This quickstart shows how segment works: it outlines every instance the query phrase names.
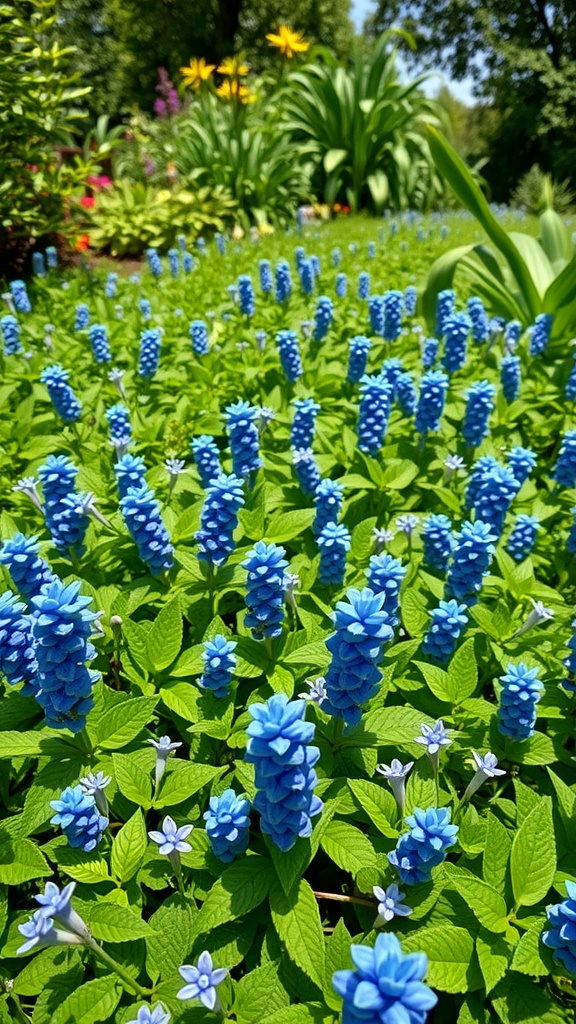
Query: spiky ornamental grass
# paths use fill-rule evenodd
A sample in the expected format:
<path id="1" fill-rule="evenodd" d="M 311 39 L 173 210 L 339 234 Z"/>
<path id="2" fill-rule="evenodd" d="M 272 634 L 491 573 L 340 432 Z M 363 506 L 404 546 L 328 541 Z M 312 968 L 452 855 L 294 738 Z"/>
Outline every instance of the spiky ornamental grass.
<path id="1" fill-rule="evenodd" d="M 6 540 L 0 549 L 0 563 L 6 566 L 16 589 L 27 601 L 40 592 L 42 586 L 46 583 L 50 583 L 53 579 L 53 574 L 47 562 L 39 555 L 40 544 L 36 536 L 27 536 L 18 532 L 14 537 Z"/>
<path id="2" fill-rule="evenodd" d="M 490 416 L 495 407 L 496 388 L 486 380 L 481 380 L 473 383 L 467 390 L 465 394 L 466 400 L 466 410 L 464 422 L 462 428 L 462 434 L 468 447 L 477 447 L 490 432 L 489 423 Z"/>
<path id="3" fill-rule="evenodd" d="M 42 587 L 40 593 L 30 600 L 34 610 L 32 628 L 38 665 L 36 698 L 44 710 L 47 724 L 54 729 L 67 728 L 76 733 L 85 727 L 87 714 L 93 706 L 92 687 L 100 679 L 100 673 L 88 669 L 86 664 L 95 658 L 96 652 L 89 639 L 98 613 L 88 610 L 93 598 L 81 595 L 79 580 L 66 586 L 57 578 Z"/>
<path id="4" fill-rule="evenodd" d="M 295 399 L 292 403 L 295 410 L 291 428 L 290 441 L 291 446 L 297 449 L 311 447 L 314 438 L 316 417 L 320 411 L 321 407 L 318 403 L 311 398 L 305 399 Z"/>
<path id="5" fill-rule="evenodd" d="M 302 491 L 306 495 L 313 495 L 321 481 L 320 473 L 311 448 L 293 448 L 292 453 L 293 463 L 295 472 Z"/>
<path id="6" fill-rule="evenodd" d="M 278 303 L 283 303 L 288 301 L 292 294 L 292 283 L 290 267 L 287 261 L 282 260 L 277 263 L 275 270 L 275 298 Z"/>
<path id="7" fill-rule="evenodd" d="M 531 356 L 537 356 L 542 354 L 547 348 L 550 338 L 554 318 L 551 314 L 543 313 L 537 316 L 533 327 L 529 345 L 529 351 Z"/>
<path id="8" fill-rule="evenodd" d="M 539 669 L 528 667 L 522 661 L 516 665 L 508 662 L 506 673 L 500 677 L 501 689 L 498 713 L 498 731 L 514 740 L 519 741 L 530 738 L 535 732 L 535 725 L 537 714 L 536 705 L 541 698 L 544 686 L 539 677 Z"/>
<path id="9" fill-rule="evenodd" d="M 321 584 L 339 585 L 343 582 L 346 566 L 346 557 L 351 545 L 351 535 L 345 525 L 334 522 L 327 522 L 317 537 L 317 541 L 320 552 L 320 563 L 318 573 Z"/>
<path id="10" fill-rule="evenodd" d="M 276 342 L 283 371 L 289 383 L 293 383 L 301 377 L 303 373 L 303 369 L 300 352 L 298 337 L 295 331 L 289 330 L 279 330 L 276 335 Z"/>
<path id="11" fill-rule="evenodd" d="M 396 290 L 390 290 L 385 293 L 383 298 L 384 310 L 384 323 L 383 336 L 385 341 L 395 341 L 400 335 L 402 327 L 402 317 L 404 310 L 404 296 L 403 292 Z"/>
<path id="12" fill-rule="evenodd" d="M 222 474 L 222 469 L 220 461 L 220 452 L 212 436 L 208 435 L 201 435 L 191 440 L 191 448 L 194 460 L 198 470 L 203 487 L 207 488 L 214 478 Z"/>
<path id="13" fill-rule="evenodd" d="M 372 555 L 370 558 L 367 579 L 368 586 L 374 593 L 383 596 L 382 608 L 386 612 L 390 625 L 394 628 L 399 624 L 398 613 L 400 597 L 400 587 L 408 568 L 404 566 L 394 557 L 386 553 Z"/>
<path id="14" fill-rule="evenodd" d="M 442 366 L 449 373 L 453 373 L 462 368 L 466 360 L 467 350 L 467 344 L 471 326 L 469 317 L 464 313 L 454 313 L 445 319 L 443 332 L 445 340 Z"/>
<path id="15" fill-rule="evenodd" d="M 425 435 L 429 432 L 435 432 L 439 430 L 449 384 L 449 378 L 441 371 L 429 371 L 421 378 L 418 404 L 416 409 L 415 428 L 418 434 Z"/>
<path id="16" fill-rule="evenodd" d="M 237 662 L 237 656 L 233 653 L 238 643 L 220 634 L 216 634 L 212 639 L 204 641 L 202 655 L 202 659 L 204 663 L 204 670 L 199 682 L 200 687 L 211 691 L 215 697 L 221 698 L 229 696 L 233 672 Z"/>
<path id="17" fill-rule="evenodd" d="M 501 374 L 500 378 L 501 382 L 502 392 L 507 402 L 510 403 L 517 399 L 520 393 L 521 377 L 521 370 L 520 357 L 511 352 L 503 357 L 501 364 Z"/>
<path id="18" fill-rule="evenodd" d="M 375 594 L 368 586 L 362 590 L 351 588 L 346 592 L 346 600 L 338 601 L 332 617 L 335 629 L 334 634 L 326 640 L 326 646 L 332 656 L 325 678 L 327 697 L 321 708 L 327 713 L 343 719 L 348 726 L 353 726 L 360 721 L 364 704 L 377 693 L 382 677 L 379 667 L 383 657 L 384 645 L 394 637 L 388 614 L 384 607 L 384 594 Z"/>
<path id="19" fill-rule="evenodd" d="M 173 566 L 173 548 L 161 515 L 159 502 L 155 499 L 155 492 L 145 485 L 138 489 L 130 487 L 125 496 L 120 499 L 120 507 L 126 527 L 136 545 L 140 559 L 147 565 L 153 575 L 159 575 Z"/>
<path id="20" fill-rule="evenodd" d="M 483 579 L 488 570 L 494 551 L 494 543 L 498 540 L 489 523 L 478 521 L 473 523 L 467 522 L 463 524 L 459 533 L 455 534 L 452 561 L 446 583 L 446 592 L 449 597 L 453 597 L 470 605 L 477 602 Z"/>
<path id="21" fill-rule="evenodd" d="M 192 343 L 192 348 L 195 354 L 202 356 L 207 354 L 209 349 L 209 343 L 208 330 L 206 324 L 203 320 L 197 319 L 190 322 L 189 333 Z"/>
<path id="22" fill-rule="evenodd" d="M 141 377 L 147 380 L 151 379 L 156 374 L 159 365 L 162 336 L 159 329 L 152 328 L 141 332 L 139 361 L 138 372 Z"/>
<path id="23" fill-rule="evenodd" d="M 314 316 L 313 337 L 315 341 L 323 341 L 327 334 L 332 322 L 333 316 L 333 301 L 327 296 L 319 296 Z"/>
<path id="24" fill-rule="evenodd" d="M 235 547 L 233 536 L 234 531 L 238 525 L 238 511 L 245 503 L 242 480 L 233 474 L 229 475 L 221 474 L 213 479 L 208 487 L 201 515 L 201 525 L 195 536 L 199 546 L 198 558 L 218 568 L 225 563 Z"/>
<path id="25" fill-rule="evenodd" d="M 526 514 L 519 514 L 516 518 L 515 523 L 506 544 L 506 550 L 511 557 L 516 561 L 521 561 L 529 555 L 535 544 L 539 530 L 541 529 L 538 518 L 534 516 Z"/>
<path id="26" fill-rule="evenodd" d="M 453 545 L 452 524 L 450 519 L 444 514 L 430 514 L 424 522 L 422 534 L 424 551 L 424 562 L 428 567 L 441 572 L 445 572 L 451 557 Z"/>
<path id="27" fill-rule="evenodd" d="M 203 817 L 206 823 L 206 832 L 210 841 L 212 851 L 217 858 L 225 863 L 230 863 L 245 852 L 249 844 L 250 812 L 250 802 L 245 795 L 237 796 L 233 789 L 227 789 L 218 796 L 211 796 L 209 804 L 209 810 L 204 813 Z"/>
<path id="28" fill-rule="evenodd" d="M 118 461 L 114 466 L 114 470 L 120 499 L 124 498 L 128 493 L 129 489 L 139 490 L 146 486 L 146 479 L 145 475 L 146 469 L 143 458 L 126 453 Z"/>
<path id="29" fill-rule="evenodd" d="M 432 869 L 440 865 L 445 860 L 449 848 L 457 842 L 458 826 L 450 823 L 450 808 L 436 808 L 432 807 L 425 810 L 415 808 L 413 814 L 405 819 L 410 831 L 401 835 L 395 850 L 388 853 L 388 860 L 397 870 L 402 882 L 408 885 L 413 885 L 430 881 Z"/>
<path id="30" fill-rule="evenodd" d="M 431 623 L 422 643 L 422 650 L 425 655 L 446 664 L 453 655 L 457 642 L 468 623 L 467 604 L 460 604 L 455 600 L 441 601 L 438 606 L 431 611 Z"/>
<path id="31" fill-rule="evenodd" d="M 77 555 L 82 555 L 82 544 L 88 525 L 88 516 L 76 513 L 65 500 L 76 496 L 74 481 L 79 471 L 66 456 L 57 456 L 49 455 L 46 463 L 38 468 L 38 476 L 42 484 L 46 525 L 56 548 L 63 553 L 75 549 Z"/>
<path id="32" fill-rule="evenodd" d="M 389 382 L 381 375 L 366 375 L 361 378 L 360 385 L 361 397 L 357 430 L 358 434 L 358 446 L 361 451 L 374 456 L 382 447 L 386 433 L 393 395 L 393 389 Z"/>
<path id="33" fill-rule="evenodd" d="M 81 786 L 67 787 L 62 793 L 59 799 L 50 801 L 50 805 L 56 813 L 50 820 L 52 824 L 60 826 L 66 837 L 70 846 L 75 849 L 79 848 L 88 853 L 93 851 L 99 844 L 108 825 L 108 819 L 99 813 L 94 797 L 84 793 Z"/>
<path id="34" fill-rule="evenodd" d="M 272 638 L 281 635 L 284 616 L 285 584 L 285 571 L 288 566 L 285 549 L 272 543 L 267 545 L 264 541 L 258 541 L 248 553 L 241 566 L 247 571 L 245 602 L 248 610 L 244 620 L 246 627 L 250 628 L 254 639 Z"/>
<path id="35" fill-rule="evenodd" d="M 40 381 L 45 384 L 57 415 L 66 423 L 76 422 L 80 417 L 82 408 L 80 403 L 69 384 L 69 372 L 64 369 L 61 364 L 53 364 L 43 370 L 40 376 Z"/>
<path id="36" fill-rule="evenodd" d="M 253 720 L 247 728 L 248 739 L 245 760 L 255 765 L 255 785 L 257 790 L 253 805 L 260 815 L 260 828 L 284 853 L 292 848 L 298 837 L 310 837 L 312 830 L 312 818 L 322 812 L 322 801 L 313 793 L 318 780 L 314 767 L 320 755 L 319 749 L 311 744 L 316 726 L 304 720 L 307 705 L 304 700 L 289 701 L 284 693 L 276 693 L 265 704 L 253 703 L 247 708 Z"/>
<path id="37" fill-rule="evenodd" d="M 324 527 L 330 522 L 338 523 L 342 509 L 344 488 L 341 482 L 325 479 L 319 483 L 314 496 L 314 502 L 316 509 L 316 514 L 312 529 L 315 536 L 319 535 Z"/>
<path id="38" fill-rule="evenodd" d="M 365 373 L 369 354 L 371 346 L 370 340 L 364 335 L 358 335 L 351 338 L 349 344 L 349 355 L 347 375 L 347 381 L 350 383 L 357 383 Z"/>
<path id="39" fill-rule="evenodd" d="M 258 430 L 256 423 L 258 416 L 258 410 L 246 401 L 239 401 L 225 408 L 226 420 L 226 428 L 228 433 L 232 457 L 233 473 L 240 477 L 247 478 L 249 482 L 253 476 L 263 464 L 260 455 L 260 450 Z"/>
<path id="40" fill-rule="evenodd" d="M 557 460 L 551 475 L 558 485 L 563 488 L 573 488 L 576 484 L 576 430 L 568 430 L 563 436 Z"/>
<path id="41" fill-rule="evenodd" d="M 20 328 L 17 318 L 11 314 L 6 314 L 0 318 L 0 329 L 3 341 L 5 355 L 11 355 L 16 354 L 22 351 L 22 346 L 20 340 Z"/>
<path id="42" fill-rule="evenodd" d="M 7 591 L 0 596 L 0 670 L 5 676 L 9 684 L 13 685 L 25 681 L 24 693 L 35 694 L 36 686 L 37 661 L 31 619 L 27 612 L 25 603 L 20 601 L 11 591 Z"/>

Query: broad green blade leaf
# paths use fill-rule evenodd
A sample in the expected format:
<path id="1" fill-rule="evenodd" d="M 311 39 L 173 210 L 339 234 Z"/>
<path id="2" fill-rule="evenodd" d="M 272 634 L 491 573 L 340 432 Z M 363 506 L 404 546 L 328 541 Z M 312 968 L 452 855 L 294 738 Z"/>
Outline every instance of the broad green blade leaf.
<path id="1" fill-rule="evenodd" d="M 557 274 L 571 257 L 573 249 L 569 233 L 561 217 L 553 209 L 548 209 L 541 216 L 539 220 L 540 234 L 540 243 Z"/>
<path id="2" fill-rule="evenodd" d="M 521 254 L 529 270 L 540 296 L 543 297 L 548 287 L 554 279 L 554 271 L 550 260 L 536 239 L 524 233 L 510 232 L 509 237 L 512 238 L 518 250 Z"/>

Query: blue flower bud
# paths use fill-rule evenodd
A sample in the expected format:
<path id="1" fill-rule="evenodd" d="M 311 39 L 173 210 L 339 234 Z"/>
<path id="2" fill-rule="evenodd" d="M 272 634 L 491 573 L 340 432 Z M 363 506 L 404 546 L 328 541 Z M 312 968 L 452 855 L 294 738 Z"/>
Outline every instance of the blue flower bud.
<path id="1" fill-rule="evenodd" d="M 209 340 L 207 326 L 203 320 L 196 319 L 190 323 L 189 332 L 192 343 L 192 350 L 198 355 L 202 356 L 207 354 L 209 349 Z"/>
<path id="2" fill-rule="evenodd" d="M 141 333 L 140 343 L 139 364 L 138 371 L 139 375 L 145 379 L 150 379 L 154 376 L 158 369 L 160 356 L 161 340 L 161 332 L 157 329 L 148 329 Z"/>
<path id="3" fill-rule="evenodd" d="M 462 429 L 462 434 L 468 447 L 477 447 L 490 432 L 489 423 L 489 417 L 495 406 L 494 400 L 496 392 L 495 387 L 485 380 L 475 382 L 467 389 L 465 396 L 467 401 L 465 417 Z"/>
<path id="4" fill-rule="evenodd" d="M 343 501 L 343 485 L 337 481 L 325 479 L 319 483 L 314 496 L 314 502 L 316 509 L 316 516 L 312 527 L 314 535 L 318 536 L 329 522 L 337 523 L 340 517 Z"/>
<path id="5" fill-rule="evenodd" d="M 347 275 L 342 272 L 337 275 L 335 289 L 337 297 L 342 298 L 346 297 L 347 291 Z"/>
<path id="6" fill-rule="evenodd" d="M 0 549 L 0 563 L 6 566 L 17 590 L 28 601 L 34 596 L 39 593 L 43 585 L 53 580 L 53 574 L 47 562 L 39 555 L 40 545 L 37 537 L 18 533 L 13 537 L 6 540 Z"/>
<path id="7" fill-rule="evenodd" d="M 250 801 L 243 795 L 238 797 L 233 789 L 226 789 L 222 794 L 210 798 L 209 810 L 204 813 L 203 817 L 206 822 L 206 832 L 210 840 L 212 851 L 216 857 L 225 863 L 229 863 L 246 851 L 249 841 L 250 815 Z"/>
<path id="8" fill-rule="evenodd" d="M 415 316 L 417 304 L 417 291 L 416 287 L 412 285 L 408 285 L 404 293 L 404 308 L 407 317 L 411 318 Z"/>
<path id="9" fill-rule="evenodd" d="M 418 397 L 415 385 L 410 373 L 406 372 L 399 375 L 397 379 L 395 387 L 396 399 L 401 411 L 405 416 L 410 417 L 414 415 L 417 405 Z"/>
<path id="10" fill-rule="evenodd" d="M 289 330 L 281 330 L 277 332 L 276 341 L 282 367 L 285 375 L 289 383 L 294 383 L 303 374 L 303 370 L 300 353 L 298 338 L 296 332 Z"/>
<path id="11" fill-rule="evenodd" d="M 254 315 L 255 307 L 255 301 L 254 290 L 251 277 L 247 274 L 241 274 L 238 279 L 238 286 L 239 304 L 240 312 L 244 315 L 251 317 Z"/>
<path id="12" fill-rule="evenodd" d="M 506 550 L 515 561 L 521 561 L 529 555 L 535 544 L 538 532 L 541 528 L 537 517 L 525 514 L 519 514 L 516 518 L 515 524 L 506 544 Z"/>
<path id="13" fill-rule="evenodd" d="M 429 567 L 442 572 L 446 571 L 452 553 L 453 541 L 451 520 L 444 514 L 432 514 L 425 520 L 423 530 L 424 563 Z"/>
<path id="14" fill-rule="evenodd" d="M 238 511 L 245 503 L 242 480 L 234 475 L 221 474 L 210 481 L 201 515 L 201 526 L 195 537 L 199 544 L 198 558 L 212 565 L 220 566 L 224 564 L 235 547 L 233 533 L 238 524 Z"/>
<path id="15" fill-rule="evenodd" d="M 382 553 L 370 556 L 367 581 L 369 587 L 374 593 L 383 597 L 382 610 L 386 613 L 389 624 L 394 628 L 399 624 L 398 614 L 401 584 L 406 574 L 407 568 L 400 563 L 398 559 L 386 553 Z"/>
<path id="16" fill-rule="evenodd" d="M 208 435 L 201 435 L 191 440 L 191 447 L 194 460 L 199 472 L 202 485 L 207 488 L 214 478 L 222 474 L 222 468 L 220 462 L 220 455 L 219 450 L 212 436 Z"/>
<path id="17" fill-rule="evenodd" d="M 292 284 L 289 264 L 284 260 L 277 263 L 275 270 L 275 298 L 278 303 L 286 302 L 290 299 L 292 292 Z"/>
<path id="18" fill-rule="evenodd" d="M 424 369 L 427 370 L 431 368 L 436 361 L 438 355 L 439 343 L 438 339 L 432 337 L 424 339 L 422 350 L 422 364 Z"/>
<path id="19" fill-rule="evenodd" d="M 199 682 L 200 687 L 210 690 L 217 698 L 227 697 L 230 692 L 233 671 L 237 663 L 237 657 L 233 652 L 237 645 L 235 641 L 229 640 L 221 634 L 217 634 L 210 640 L 204 641 L 202 655 L 202 659 L 204 663 L 204 670 Z"/>
<path id="20" fill-rule="evenodd" d="M 576 430 L 568 430 L 563 436 L 557 460 L 551 475 L 558 485 L 563 488 L 572 488 L 576 486 Z"/>
<path id="21" fill-rule="evenodd" d="M 446 858 L 448 849 L 457 842 L 458 826 L 450 824 L 450 809 L 445 807 L 437 809 L 433 807 L 426 810 L 415 808 L 413 814 L 405 819 L 410 831 L 401 835 L 395 850 L 388 854 L 388 860 L 397 870 L 402 882 L 411 885 L 430 881 L 432 869 L 440 865 Z"/>
<path id="22" fill-rule="evenodd" d="M 331 299 L 326 296 L 320 296 L 317 301 L 317 305 L 314 316 L 314 321 L 313 336 L 316 341 L 322 341 L 326 336 L 332 322 L 333 312 L 333 304 Z"/>
<path id="23" fill-rule="evenodd" d="M 2 335 L 4 346 L 4 351 L 6 355 L 10 355 L 18 353 L 22 351 L 22 346 L 20 340 L 20 326 L 15 316 L 8 314 L 0 317 L 0 328 Z"/>
<path id="24" fill-rule="evenodd" d="M 90 323 L 90 317 L 88 305 L 83 303 L 76 305 L 75 316 L 75 322 L 74 326 L 75 330 L 81 330 L 87 328 Z"/>
<path id="25" fill-rule="evenodd" d="M 46 385 L 51 400 L 58 416 L 66 423 L 76 422 L 80 418 L 82 406 L 68 383 L 69 373 L 59 364 L 53 364 L 42 371 L 40 378 L 41 382 Z"/>
<path id="26" fill-rule="evenodd" d="M 468 300 L 467 306 L 468 310 L 468 314 L 472 324 L 472 335 L 473 341 L 477 344 L 481 344 L 489 340 L 490 334 L 490 326 L 488 317 L 482 301 L 479 297 L 473 297 Z"/>
<path id="27" fill-rule="evenodd" d="M 447 578 L 446 591 L 449 596 L 465 602 L 469 605 L 476 603 L 482 584 L 483 577 L 488 571 L 497 538 L 488 522 L 476 521 L 476 523 L 464 522 L 459 533 L 455 534 L 452 563 Z"/>
<path id="28" fill-rule="evenodd" d="M 455 292 L 451 289 L 447 289 L 440 292 L 437 297 L 436 316 L 436 334 L 441 338 L 445 333 L 445 327 L 447 319 L 455 312 L 456 302 Z"/>
<path id="29" fill-rule="evenodd" d="M 367 300 L 370 295 L 370 273 L 363 271 L 359 273 L 358 282 L 358 298 L 361 300 Z"/>
<path id="30" fill-rule="evenodd" d="M 501 379 L 502 391 L 507 402 L 511 403 L 517 398 L 520 392 L 521 376 L 520 357 L 510 353 L 503 357 L 501 365 Z"/>
<path id="31" fill-rule="evenodd" d="M 445 319 L 443 332 L 445 337 L 444 355 L 442 359 L 442 365 L 447 372 L 452 373 L 462 368 L 466 360 L 468 338 L 471 326 L 469 317 L 464 313 L 453 313 Z"/>
<path id="32" fill-rule="evenodd" d="M 554 319 L 553 315 L 546 313 L 542 313 L 536 317 L 532 332 L 530 339 L 529 350 L 531 356 L 539 355 L 543 353 L 548 345 Z"/>
<path id="33" fill-rule="evenodd" d="M 109 345 L 106 326 L 102 324 L 92 324 L 89 329 L 89 339 L 94 355 L 95 361 L 99 364 L 112 361 L 112 356 Z"/>
<path id="34" fill-rule="evenodd" d="M 371 334 L 382 336 L 384 331 L 384 300 L 382 296 L 371 296 L 368 301 L 368 309 L 370 325 Z"/>
<path id="35" fill-rule="evenodd" d="M 320 555 L 319 578 L 321 583 L 341 585 L 343 581 L 346 567 L 346 554 L 350 549 L 351 538 L 348 530 L 344 525 L 329 521 L 323 528 L 317 538 Z"/>
<path id="36" fill-rule="evenodd" d="M 301 489 L 305 495 L 314 494 L 321 480 L 320 473 L 315 461 L 313 452 L 311 448 L 293 448 L 293 464 Z"/>
<path id="37" fill-rule="evenodd" d="M 539 669 L 528 667 L 521 661 L 518 665 L 508 663 L 506 674 L 500 677 L 502 687 L 498 712 L 498 729 L 500 733 L 515 740 L 527 739 L 535 734 L 536 706 L 545 687 L 538 677 Z"/>
<path id="38" fill-rule="evenodd" d="M 137 547 L 139 556 L 149 568 L 152 575 L 159 575 L 173 566 L 173 547 L 161 516 L 160 507 L 153 491 L 145 485 L 138 489 L 131 487 L 120 501 L 120 507 L 125 524 Z"/>
<path id="39" fill-rule="evenodd" d="M 156 249 L 150 246 L 145 253 L 149 268 L 154 277 L 158 278 L 163 273 L 163 269 L 161 260 Z"/>
<path id="40" fill-rule="evenodd" d="M 290 439 L 291 446 L 298 449 L 311 447 L 314 438 L 316 417 L 321 408 L 319 404 L 309 397 L 308 399 L 295 399 L 292 403 L 295 409 L 295 413 L 292 423 Z"/>
<path id="41" fill-rule="evenodd" d="M 50 533 L 52 540 L 58 551 L 67 552 L 73 547 L 79 555 L 83 552 L 82 544 L 88 525 L 88 516 L 75 512 L 69 499 L 76 497 L 74 481 L 79 471 L 66 456 L 51 456 L 47 458 L 46 463 L 39 467 L 38 474 L 43 490 L 46 525 Z"/>
<path id="42" fill-rule="evenodd" d="M 30 301 L 28 296 L 25 282 L 22 280 L 13 280 L 9 285 L 13 298 L 15 307 L 18 312 L 25 313 L 29 313 L 32 309 Z"/>
<path id="43" fill-rule="evenodd" d="M 360 385 L 361 397 L 357 430 L 358 434 L 358 447 L 363 452 L 374 455 L 380 450 L 384 442 L 392 402 L 393 388 L 383 375 L 365 376 L 361 378 Z"/>
<path id="44" fill-rule="evenodd" d="M 23 681 L 27 682 L 22 691 L 26 694 L 35 694 L 36 682 L 37 664 L 31 618 L 26 612 L 26 604 L 22 602 L 9 590 L 0 595 L 0 670 L 10 685 Z"/>
<path id="45" fill-rule="evenodd" d="M 438 607 L 431 611 L 432 620 L 428 631 L 425 635 L 422 645 L 422 650 L 425 655 L 435 659 L 444 664 L 448 662 L 454 652 L 457 641 L 468 624 L 468 617 L 466 605 L 453 600 L 444 601 L 440 600 Z"/>
<path id="46" fill-rule="evenodd" d="M 385 293 L 383 301 L 384 305 L 384 325 L 383 336 L 385 341 L 394 341 L 400 336 L 402 323 L 402 318 L 404 306 L 404 296 L 402 292 L 397 290 L 390 290 Z"/>
<path id="47" fill-rule="evenodd" d="M 275 637 L 281 635 L 284 616 L 285 583 L 284 572 L 288 565 L 284 557 L 286 553 L 283 547 L 258 541 L 248 553 L 247 558 L 242 562 L 242 566 L 247 572 L 247 588 L 245 598 L 247 613 L 244 620 L 246 627 L 250 628 L 254 639 L 261 639 L 265 637 Z"/>
<path id="48" fill-rule="evenodd" d="M 233 471 L 238 477 L 250 478 L 263 464 L 260 455 L 259 437 L 256 422 L 258 415 L 258 410 L 246 401 L 239 401 L 226 407 L 226 426 L 228 433 L 232 457 Z"/>
<path id="49" fill-rule="evenodd" d="M 421 378 L 418 402 L 416 411 L 415 426 L 417 433 L 424 435 L 428 432 L 434 432 L 439 430 L 441 417 L 444 409 L 446 395 L 449 385 L 448 377 L 442 371 L 429 371 Z"/>
<path id="50" fill-rule="evenodd" d="M 122 456 L 114 466 L 114 471 L 116 478 L 119 495 L 121 499 L 127 495 L 130 488 L 138 490 L 146 486 L 145 469 L 145 464 L 141 457 L 132 455 L 127 453 Z"/>
<path id="51" fill-rule="evenodd" d="M 370 340 L 365 336 L 359 335 L 351 338 L 349 344 L 349 356 L 347 376 L 348 383 L 358 383 L 365 373 L 371 344 Z"/>
<path id="52" fill-rule="evenodd" d="M 65 788 L 58 800 L 50 801 L 50 806 L 57 812 L 51 819 L 51 823 L 60 826 L 72 848 L 80 848 L 87 852 L 92 852 L 100 843 L 102 836 L 108 825 L 108 819 L 99 813 L 93 796 L 84 793 L 81 785 Z"/>
<path id="53" fill-rule="evenodd" d="M 267 259 L 260 259 L 259 264 L 259 275 L 261 291 L 265 294 L 269 294 L 272 290 L 273 286 L 273 282 L 270 261 Z"/>

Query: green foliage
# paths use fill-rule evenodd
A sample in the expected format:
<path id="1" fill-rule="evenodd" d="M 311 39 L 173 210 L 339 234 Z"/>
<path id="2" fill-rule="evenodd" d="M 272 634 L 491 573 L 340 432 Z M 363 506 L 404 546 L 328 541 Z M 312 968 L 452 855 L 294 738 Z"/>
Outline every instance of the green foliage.
<path id="1" fill-rule="evenodd" d="M 511 200 L 516 207 L 522 208 L 535 215 L 539 216 L 547 209 L 553 209 L 560 213 L 566 213 L 574 202 L 575 196 L 570 189 L 568 182 L 554 183 L 549 175 L 545 175 L 536 163 L 523 175 L 512 195 Z"/>

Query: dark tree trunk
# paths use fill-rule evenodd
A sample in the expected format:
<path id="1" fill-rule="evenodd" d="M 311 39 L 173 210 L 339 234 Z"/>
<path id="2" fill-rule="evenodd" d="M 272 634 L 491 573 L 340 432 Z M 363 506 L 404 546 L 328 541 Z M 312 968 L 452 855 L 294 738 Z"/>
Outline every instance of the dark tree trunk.
<path id="1" fill-rule="evenodd" d="M 241 10 L 243 5 L 243 0 L 217 0 L 216 30 L 217 32 L 217 48 L 221 58 L 233 55 L 235 47 L 235 37 L 238 30 Z"/>

